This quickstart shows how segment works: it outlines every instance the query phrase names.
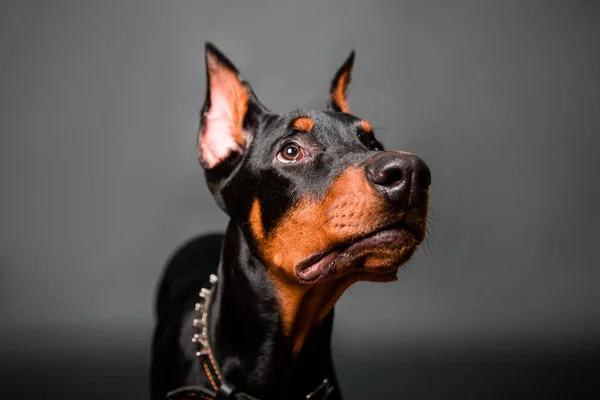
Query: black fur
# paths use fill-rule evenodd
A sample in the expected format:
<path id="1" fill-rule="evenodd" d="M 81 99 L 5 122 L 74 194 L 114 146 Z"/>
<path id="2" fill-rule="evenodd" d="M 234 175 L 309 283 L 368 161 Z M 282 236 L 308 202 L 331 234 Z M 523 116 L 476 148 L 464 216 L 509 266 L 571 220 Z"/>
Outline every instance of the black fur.
<path id="1" fill-rule="evenodd" d="M 179 249 L 169 262 L 161 281 L 156 308 L 158 323 L 155 330 L 152 350 L 151 387 L 152 399 L 163 399 L 167 392 L 183 385 L 210 385 L 195 354 L 196 349 L 191 341 L 193 312 L 199 289 L 207 284 L 209 274 L 216 272 L 218 264 L 219 280 L 210 312 L 209 326 L 215 355 L 220 362 L 223 376 L 240 390 L 261 399 L 301 399 L 316 388 L 325 377 L 337 388 L 337 381 L 333 367 L 330 347 L 333 311 L 309 337 L 300 356 L 291 361 L 291 348 L 285 340 L 281 331 L 278 306 L 273 287 L 265 273 L 264 266 L 253 254 L 243 235 L 235 223 L 230 223 L 225 235 L 209 235 L 196 238 Z M 328 399 L 340 399 L 338 389 Z M 222 253 L 222 260 L 219 266 L 219 258 Z"/>
<path id="2" fill-rule="evenodd" d="M 292 358 L 292 346 L 283 335 L 278 302 L 273 284 L 257 251 L 257 244 L 249 226 L 249 214 L 253 199 L 260 200 L 264 230 L 269 232 L 301 196 L 308 194 L 318 197 L 324 194 L 335 178 L 351 165 L 360 166 L 384 149 L 372 134 L 367 135 L 361 127 L 359 118 L 340 111 L 334 102 L 327 111 L 299 110 L 283 114 L 272 113 L 260 103 L 248 84 L 243 82 L 250 92 L 248 111 L 244 117 L 244 130 L 247 142 L 241 152 L 233 152 L 222 162 L 206 171 L 206 180 L 218 204 L 231 218 L 225 235 L 208 235 L 194 239 L 178 250 L 169 262 L 161 281 L 156 308 L 157 320 L 152 351 L 152 399 L 163 399 L 166 392 L 180 386 L 194 384 L 209 385 L 195 354 L 195 346 L 191 341 L 195 302 L 200 288 L 207 284 L 209 274 L 218 272 L 219 278 L 209 312 L 209 339 L 225 380 L 240 390 L 260 399 L 302 399 L 326 377 L 337 389 L 327 400 L 342 399 L 333 367 L 330 347 L 333 311 L 309 335 L 299 355 Z M 293 164 L 277 163 L 274 158 L 283 145 L 292 140 L 311 150 L 310 159 Z M 295 131 L 292 121 L 301 116 L 311 117 L 315 126 L 310 133 Z M 232 63 L 212 45 L 207 44 L 206 52 L 216 56 L 224 66 L 239 74 Z M 210 88 L 207 88 L 207 100 L 201 112 L 200 133 L 203 129 L 205 116 L 210 108 Z M 353 52 L 336 76 L 352 68 Z"/>

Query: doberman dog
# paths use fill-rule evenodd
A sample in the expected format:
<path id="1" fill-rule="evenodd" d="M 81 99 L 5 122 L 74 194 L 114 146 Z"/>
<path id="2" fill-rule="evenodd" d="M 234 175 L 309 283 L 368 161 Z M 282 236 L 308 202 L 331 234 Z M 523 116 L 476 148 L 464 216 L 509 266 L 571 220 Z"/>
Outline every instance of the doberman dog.
<path id="1" fill-rule="evenodd" d="M 330 348 L 334 304 L 349 286 L 358 281 L 388 282 L 397 280 L 398 269 L 411 257 L 425 236 L 431 178 L 428 166 L 419 158 L 405 151 L 385 151 L 368 122 L 351 114 L 346 95 L 354 59 L 353 51 L 332 79 L 326 111 L 298 110 L 283 114 L 275 113 L 265 107 L 231 62 L 213 44 L 205 43 L 207 85 L 206 100 L 201 112 L 197 146 L 198 158 L 205 172 L 206 182 L 219 207 L 231 218 L 225 233 L 202 236 L 181 247 L 170 259 L 159 287 L 156 310 L 157 320 L 152 350 L 151 387 L 152 398 L 249 399 L 341 399 Z"/>

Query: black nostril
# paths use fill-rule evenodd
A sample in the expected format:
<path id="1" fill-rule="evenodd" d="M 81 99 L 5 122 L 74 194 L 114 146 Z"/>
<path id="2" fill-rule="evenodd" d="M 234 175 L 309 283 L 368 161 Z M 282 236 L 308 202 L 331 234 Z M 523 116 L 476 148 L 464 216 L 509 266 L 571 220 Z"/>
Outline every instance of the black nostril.
<path id="1" fill-rule="evenodd" d="M 407 176 L 401 165 L 393 160 L 382 160 L 382 162 L 377 163 L 368 169 L 369 178 L 376 185 L 385 187 L 397 185 Z"/>
<path id="2" fill-rule="evenodd" d="M 401 169 L 392 167 L 388 169 L 384 169 L 381 174 L 381 182 L 376 182 L 379 184 L 385 186 L 391 186 L 402 181 L 404 175 Z"/>
<path id="3" fill-rule="evenodd" d="M 416 166 L 415 171 L 416 181 L 418 186 L 424 189 L 428 189 L 431 184 L 431 174 L 430 170 L 424 162 L 419 159 Z"/>

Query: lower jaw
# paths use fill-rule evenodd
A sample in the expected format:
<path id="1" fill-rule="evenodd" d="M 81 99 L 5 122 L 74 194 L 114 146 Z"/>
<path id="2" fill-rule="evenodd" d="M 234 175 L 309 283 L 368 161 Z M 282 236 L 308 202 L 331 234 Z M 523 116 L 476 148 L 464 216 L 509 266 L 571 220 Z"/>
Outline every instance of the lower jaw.
<path id="1" fill-rule="evenodd" d="M 351 245 L 344 249 L 335 250 L 314 261 L 312 265 L 305 269 L 296 268 L 296 274 L 302 283 L 310 283 L 329 278 L 338 278 L 350 272 L 361 271 L 369 275 L 385 275 L 393 273 L 412 256 L 418 242 L 414 235 L 407 229 L 392 228 L 378 232 L 372 236 Z"/>
<path id="2" fill-rule="evenodd" d="M 407 249 L 395 249 L 391 252 L 388 250 L 383 258 L 382 256 L 377 257 L 377 261 L 373 261 L 374 255 L 370 253 L 354 255 L 351 259 L 346 259 L 333 263 L 319 275 L 309 280 L 305 280 L 299 277 L 302 283 L 309 284 L 328 281 L 348 279 L 355 282 L 361 281 L 380 282 L 389 282 L 397 280 L 397 274 L 402 265 L 408 261 L 414 252 L 414 249 Z"/>

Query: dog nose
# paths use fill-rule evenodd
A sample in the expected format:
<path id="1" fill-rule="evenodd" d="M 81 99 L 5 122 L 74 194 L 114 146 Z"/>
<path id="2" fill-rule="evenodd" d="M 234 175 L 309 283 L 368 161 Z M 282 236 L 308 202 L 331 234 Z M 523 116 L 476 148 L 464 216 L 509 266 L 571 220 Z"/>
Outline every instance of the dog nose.
<path id="1" fill-rule="evenodd" d="M 425 162 L 418 157 L 407 153 L 386 152 L 386 154 L 374 158 L 366 167 L 366 174 L 368 178 L 377 190 L 381 191 L 389 202 L 398 207 L 409 207 L 418 206 L 426 197 L 428 189 L 431 183 L 431 174 L 429 169 Z"/>

